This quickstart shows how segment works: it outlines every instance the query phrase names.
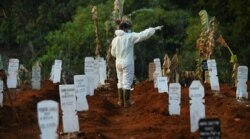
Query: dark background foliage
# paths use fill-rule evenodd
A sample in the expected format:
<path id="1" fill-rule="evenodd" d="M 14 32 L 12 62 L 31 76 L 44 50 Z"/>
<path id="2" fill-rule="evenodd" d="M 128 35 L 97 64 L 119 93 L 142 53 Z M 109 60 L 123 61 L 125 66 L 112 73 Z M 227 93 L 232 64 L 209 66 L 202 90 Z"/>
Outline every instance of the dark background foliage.
<path id="1" fill-rule="evenodd" d="M 95 39 L 94 26 L 91 13 L 91 9 L 95 4 L 98 8 L 99 33 L 102 47 L 100 56 L 105 57 L 110 41 L 113 36 L 114 28 L 107 30 L 104 22 L 112 20 L 113 0 L 42 0 L 38 1 L 30 0 L 0 0 L 0 53 L 7 69 L 6 62 L 8 58 L 15 57 L 17 58 L 30 69 L 34 62 L 38 60 L 42 61 L 43 65 L 43 73 L 45 78 L 49 74 L 52 63 L 55 59 L 62 59 L 64 68 L 74 74 L 79 73 L 83 73 L 84 57 L 89 56 L 94 56 L 95 48 L 96 44 Z M 222 1 L 214 0 L 145 0 L 141 1 L 131 0 L 126 0 L 124 6 L 124 15 L 130 15 L 133 23 L 133 31 L 140 31 L 150 26 L 164 25 L 163 30 L 144 42 L 135 46 L 136 61 L 136 76 L 141 79 L 147 78 L 148 67 L 148 63 L 153 61 L 153 58 L 159 57 L 162 63 L 165 52 L 172 57 L 177 47 L 180 52 L 180 71 L 190 70 L 194 70 L 195 66 L 195 43 L 201 31 L 201 27 L 198 12 L 203 9 L 207 10 L 210 17 L 215 16 L 218 22 L 218 32 L 223 35 L 228 44 L 232 50 L 238 57 L 238 64 L 250 66 L 250 62 L 248 59 L 250 52 L 249 37 L 250 39 L 249 25 L 250 21 L 250 0 L 244 0 L 237 1 L 233 0 L 226 0 Z M 220 80 L 226 83 L 231 76 L 232 66 L 229 62 L 230 58 L 230 54 L 227 49 L 216 44 L 216 48 L 213 56 L 217 61 Z"/>

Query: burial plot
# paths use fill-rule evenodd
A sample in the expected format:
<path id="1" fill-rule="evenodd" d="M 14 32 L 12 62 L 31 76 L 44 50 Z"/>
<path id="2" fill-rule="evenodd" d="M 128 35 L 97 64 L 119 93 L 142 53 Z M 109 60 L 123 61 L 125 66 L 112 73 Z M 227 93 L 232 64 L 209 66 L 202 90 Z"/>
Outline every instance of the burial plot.
<path id="1" fill-rule="evenodd" d="M 202 118 L 203 119 L 200 119 L 199 124 L 199 128 L 200 138 L 198 139 L 221 139 L 220 121 L 218 118 Z"/>
<path id="2" fill-rule="evenodd" d="M 239 66 L 238 69 L 237 78 L 238 82 L 237 83 L 236 98 L 239 99 L 245 98 L 248 99 L 247 85 L 246 83 L 248 79 L 248 67 L 246 66 Z"/>
<path id="3" fill-rule="evenodd" d="M 89 108 L 86 96 L 87 94 L 88 79 L 87 79 L 86 75 L 74 75 L 74 81 L 76 96 L 76 110 L 79 111 L 87 111 Z"/>
<path id="4" fill-rule="evenodd" d="M 157 77 L 157 83 L 158 87 L 157 85 L 158 91 L 160 93 L 168 92 L 168 78 L 166 77 Z"/>
<path id="5" fill-rule="evenodd" d="M 216 91 L 220 91 L 219 82 L 217 74 L 218 74 L 216 65 L 216 61 L 213 59 L 211 60 L 207 60 L 207 64 L 209 73 L 210 84 L 211 86 L 211 90 Z"/>
<path id="6" fill-rule="evenodd" d="M 169 88 L 169 114 L 172 115 L 180 115 L 180 110 L 181 110 L 180 106 L 181 102 L 181 85 L 178 83 L 170 83 Z"/>
<path id="7" fill-rule="evenodd" d="M 204 88 L 200 82 L 199 80 L 194 80 L 190 86 L 189 89 L 189 96 L 191 100 L 190 101 L 190 116 L 191 132 L 193 132 L 197 131 L 198 127 L 199 127 L 198 123 L 200 119 L 205 117 L 205 107 L 203 103 L 205 102 L 203 98 L 204 96 Z"/>
<path id="8" fill-rule="evenodd" d="M 75 89 L 75 85 L 59 85 L 60 97 L 60 102 L 63 115 L 62 117 L 63 123 L 63 131 L 66 133 L 75 132 L 79 131 L 79 123 L 78 116 L 76 110 L 76 100 Z"/>
<path id="9" fill-rule="evenodd" d="M 88 92 L 87 94 L 91 96 L 94 95 L 94 58 L 92 57 L 85 57 L 84 72 L 88 79 L 88 84 L 89 82 L 88 87 Z"/>
<path id="10" fill-rule="evenodd" d="M 37 105 L 38 118 L 38 122 L 41 134 L 40 137 L 42 139 L 56 139 L 58 138 L 57 131 L 59 120 L 59 115 L 58 104 L 56 101 L 48 100 L 43 100 L 45 101 L 40 101 Z"/>
<path id="11" fill-rule="evenodd" d="M 3 89 L 4 91 L 3 86 L 3 82 L 4 81 L 0 80 L 0 107 L 4 106 L 3 105 Z"/>
<path id="12" fill-rule="evenodd" d="M 32 68 L 32 89 L 36 89 L 39 90 L 41 86 L 41 69 L 38 63 L 36 63 Z"/>
<path id="13" fill-rule="evenodd" d="M 162 77 L 161 66 L 160 59 L 159 58 L 155 58 L 154 61 L 155 66 L 155 70 L 153 74 L 154 82 L 154 88 L 157 88 L 158 87 L 157 83 L 157 79 L 158 77 Z"/>
<path id="14" fill-rule="evenodd" d="M 8 88 L 16 88 L 17 86 L 17 80 L 19 65 L 19 61 L 20 60 L 16 59 L 12 58 L 14 59 L 9 59 L 8 71 L 7 84 Z"/>

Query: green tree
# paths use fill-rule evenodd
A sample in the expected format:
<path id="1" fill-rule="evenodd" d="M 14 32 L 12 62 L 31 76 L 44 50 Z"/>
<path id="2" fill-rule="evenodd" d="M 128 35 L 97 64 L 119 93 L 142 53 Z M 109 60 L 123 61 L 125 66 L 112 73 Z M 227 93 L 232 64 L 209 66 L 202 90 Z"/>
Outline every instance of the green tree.
<path id="1" fill-rule="evenodd" d="M 78 74 L 83 73 L 84 69 L 83 70 L 84 64 L 84 58 L 88 56 L 94 56 L 95 48 L 95 38 L 94 27 L 91 12 L 92 6 L 90 5 L 85 8 L 81 7 L 78 8 L 76 14 L 73 18 L 73 21 L 63 24 L 60 29 L 49 33 L 46 39 L 48 43 L 47 47 L 47 52 L 40 58 L 45 64 L 45 61 L 50 61 L 47 66 L 51 66 L 51 63 L 56 59 L 61 59 L 63 62 L 63 67 L 65 71 L 70 73 L 70 75 Z M 98 7 L 99 12 L 100 32 L 100 37 L 103 43 L 105 39 L 104 23 L 106 20 L 108 15 L 112 9 L 109 9 L 107 5 L 103 4 L 99 4 Z M 104 56 L 103 52 L 106 48 L 104 46 L 101 56 Z"/>

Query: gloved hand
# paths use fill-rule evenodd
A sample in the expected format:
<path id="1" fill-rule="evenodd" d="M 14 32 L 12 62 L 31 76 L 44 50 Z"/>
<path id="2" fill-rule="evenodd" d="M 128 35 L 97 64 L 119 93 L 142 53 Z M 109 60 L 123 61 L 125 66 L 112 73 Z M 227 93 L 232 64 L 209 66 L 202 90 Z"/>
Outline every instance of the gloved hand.
<path id="1" fill-rule="evenodd" d="M 162 26 L 164 25 L 155 27 L 155 30 L 160 30 L 164 27 Z"/>

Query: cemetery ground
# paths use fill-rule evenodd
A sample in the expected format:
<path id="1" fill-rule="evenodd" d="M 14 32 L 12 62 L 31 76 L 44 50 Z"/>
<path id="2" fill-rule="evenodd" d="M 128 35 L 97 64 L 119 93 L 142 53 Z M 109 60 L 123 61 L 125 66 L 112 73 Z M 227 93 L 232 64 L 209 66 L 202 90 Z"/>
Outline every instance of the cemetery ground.
<path id="1" fill-rule="evenodd" d="M 89 107 L 89 111 L 82 112 L 78 112 L 80 128 L 80 132 L 77 138 L 98 139 L 182 139 L 195 139 L 200 137 L 198 131 L 194 133 L 190 133 L 190 111 L 189 97 L 188 95 L 189 91 L 188 87 L 182 87 L 181 94 L 181 116 L 170 116 L 168 110 L 168 93 L 158 93 L 157 89 L 154 88 L 153 81 L 149 81 L 145 80 L 135 85 L 132 94 L 132 98 L 135 102 L 131 107 L 127 108 L 118 107 L 117 102 L 116 83 L 113 81 L 107 81 L 107 86 L 95 90 L 94 96 L 87 96 Z M 19 122 L 18 123 L 14 113 L 11 108 L 9 101 L 5 97 L 4 106 L 0 110 L 0 139 L 39 139 L 40 130 L 39 129 L 37 115 L 37 102 L 44 100 L 54 100 L 59 102 L 59 94 L 58 85 L 51 82 L 51 81 L 47 80 L 43 81 L 41 90 L 32 90 L 29 84 L 22 86 L 14 97 L 14 107 L 18 114 L 19 118 Z M 222 139 L 246 139 L 250 137 L 250 100 L 245 100 L 240 102 L 236 100 L 235 95 L 236 89 L 227 84 L 220 85 L 220 93 L 216 95 L 214 92 L 212 92 L 209 85 L 205 83 L 205 102 L 206 118 L 220 118 L 221 126 Z M 60 117 L 58 131 L 59 138 L 63 138 L 62 121 L 62 114 L 60 110 Z M 248 91 L 249 93 L 250 83 L 248 80 Z"/>

